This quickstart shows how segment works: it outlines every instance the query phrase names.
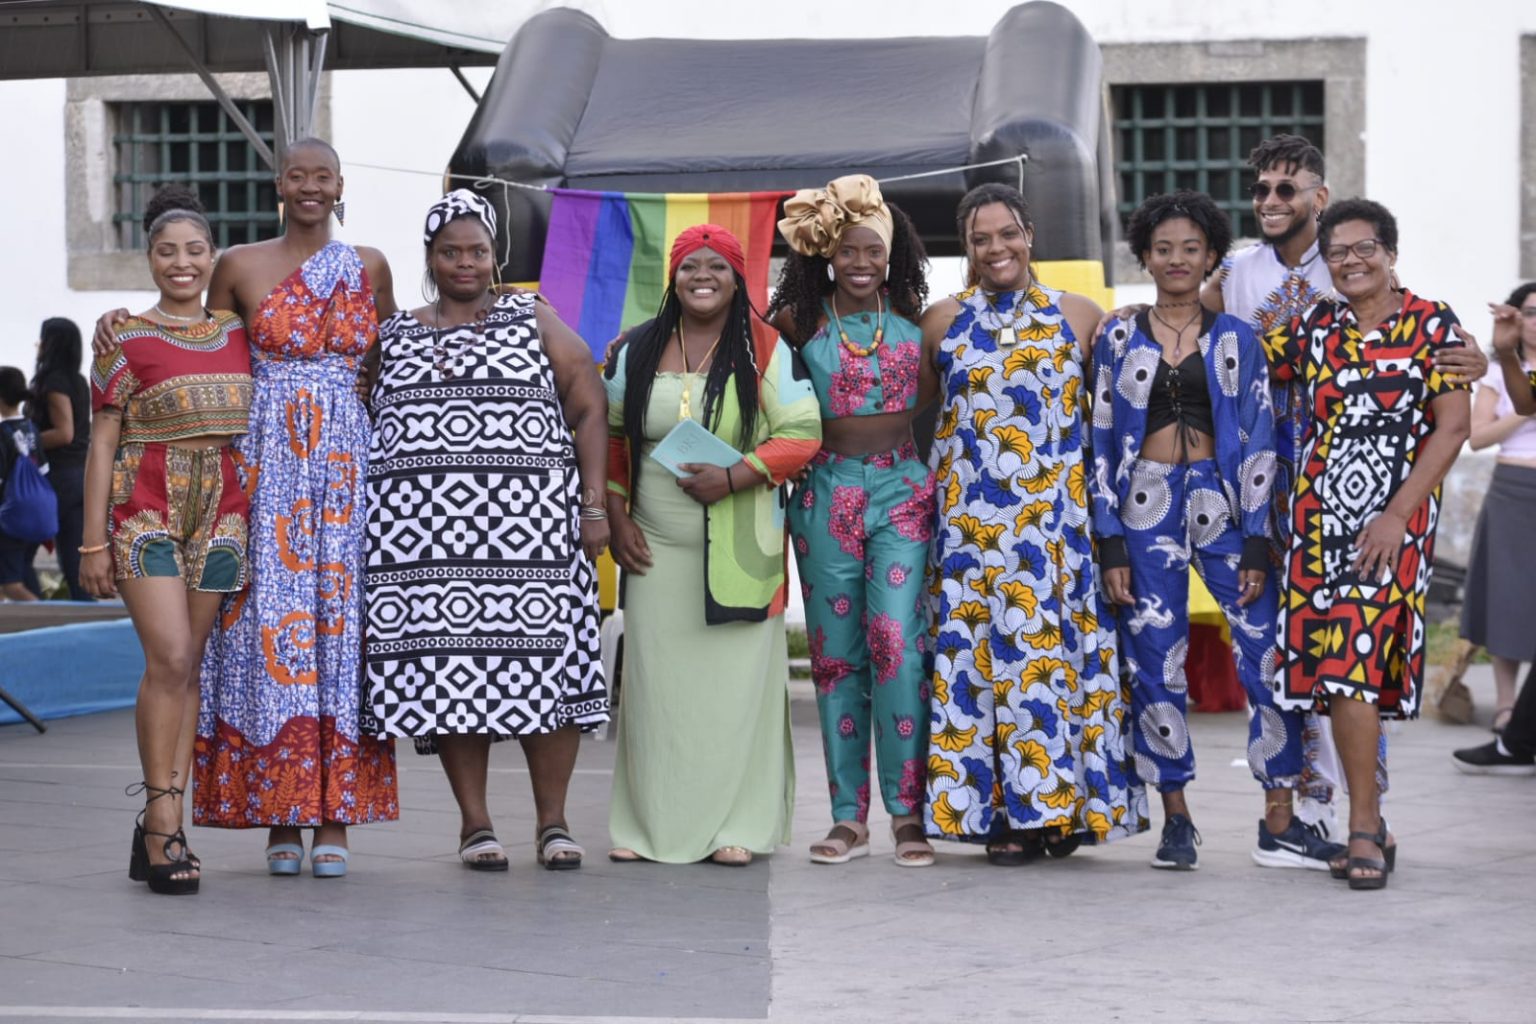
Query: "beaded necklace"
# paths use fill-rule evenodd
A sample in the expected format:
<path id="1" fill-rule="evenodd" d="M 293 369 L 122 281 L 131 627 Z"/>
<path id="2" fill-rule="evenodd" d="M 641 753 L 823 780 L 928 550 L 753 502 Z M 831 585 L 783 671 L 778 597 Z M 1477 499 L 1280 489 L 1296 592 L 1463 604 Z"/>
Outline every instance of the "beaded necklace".
<path id="1" fill-rule="evenodd" d="M 831 297 L 831 309 L 834 326 L 842 346 L 851 353 L 860 357 L 867 357 L 876 352 L 883 342 L 885 320 L 883 304 L 881 300 L 880 293 L 876 290 L 877 312 L 876 325 L 872 342 L 865 348 L 853 343 L 843 328 L 836 306 L 836 291 L 834 290 Z"/>
<path id="2" fill-rule="evenodd" d="M 459 344 L 452 352 L 448 351 L 441 333 L 443 316 L 440 296 L 434 306 L 433 345 L 432 349 L 434 366 L 443 380 L 454 379 L 458 374 L 458 365 L 464 356 L 472 352 L 483 337 L 484 323 L 490 311 L 490 306 L 480 308 L 467 324 L 454 326 L 470 326 L 470 335 L 467 342 Z"/>

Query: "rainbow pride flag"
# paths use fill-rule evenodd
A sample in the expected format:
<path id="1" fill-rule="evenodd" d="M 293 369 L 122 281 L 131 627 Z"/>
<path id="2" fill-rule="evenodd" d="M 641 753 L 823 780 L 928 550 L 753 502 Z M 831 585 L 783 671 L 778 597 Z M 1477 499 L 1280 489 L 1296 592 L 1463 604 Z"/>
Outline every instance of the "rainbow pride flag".
<path id="1" fill-rule="evenodd" d="M 613 337 L 655 315 L 666 284 L 668 254 L 678 233 L 698 223 L 715 223 L 727 228 L 741 240 L 747 259 L 746 278 L 750 300 L 760 312 L 766 309 L 771 245 L 775 236 L 779 203 L 789 192 L 713 193 L 625 193 L 554 189 L 539 287 L 561 318 L 586 340 L 599 361 Z"/>

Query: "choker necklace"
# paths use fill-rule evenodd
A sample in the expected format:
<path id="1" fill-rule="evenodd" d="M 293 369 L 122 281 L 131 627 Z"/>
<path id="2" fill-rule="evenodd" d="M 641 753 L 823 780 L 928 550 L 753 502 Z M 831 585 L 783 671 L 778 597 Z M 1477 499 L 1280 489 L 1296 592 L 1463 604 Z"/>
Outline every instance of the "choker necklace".
<path id="1" fill-rule="evenodd" d="M 1199 303 L 1199 298 L 1177 302 L 1156 302 L 1154 308 L 1168 309 L 1195 306 Z"/>
<path id="2" fill-rule="evenodd" d="M 451 380 L 458 376 L 460 361 L 474 349 L 483 336 L 483 326 L 491 307 L 481 307 L 467 323 L 472 328 L 468 341 L 449 352 L 442 336 L 442 323 L 441 296 L 434 305 L 433 348 L 433 364 L 442 379 Z"/>
<path id="3" fill-rule="evenodd" d="M 194 316 L 181 316 L 168 313 L 157 303 L 151 308 L 164 319 L 184 323 L 196 323 L 210 318 L 210 312 L 205 308 L 200 315 Z"/>
<path id="4" fill-rule="evenodd" d="M 689 377 L 692 372 L 689 363 L 685 338 L 680 318 L 676 328 L 678 337 L 684 369 L 682 377 L 682 392 L 679 409 L 679 421 L 692 418 L 691 405 L 691 385 Z M 723 329 L 701 359 L 700 365 L 709 360 L 723 336 Z"/>
<path id="5" fill-rule="evenodd" d="M 1035 283 L 1031 272 L 1026 276 L 1026 280 L 1022 288 L 1016 290 L 1019 298 L 1015 305 L 1013 319 L 1008 324 L 992 327 L 983 326 L 993 338 L 998 347 L 1007 350 L 1013 349 L 1019 342 L 1018 328 L 1020 324 L 1033 322 L 1033 307 L 1028 305 L 1026 300 Z M 994 297 L 982 290 L 988 305 L 996 316 L 1002 316 L 997 311 Z"/>
<path id="6" fill-rule="evenodd" d="M 872 342 L 865 348 L 853 343 L 842 326 L 836 307 L 836 291 L 834 290 L 831 297 L 832 318 L 841 344 L 848 352 L 860 357 L 868 357 L 879 349 L 883 341 L 885 321 L 884 311 L 879 292 L 876 292 L 877 308 L 877 320 Z"/>

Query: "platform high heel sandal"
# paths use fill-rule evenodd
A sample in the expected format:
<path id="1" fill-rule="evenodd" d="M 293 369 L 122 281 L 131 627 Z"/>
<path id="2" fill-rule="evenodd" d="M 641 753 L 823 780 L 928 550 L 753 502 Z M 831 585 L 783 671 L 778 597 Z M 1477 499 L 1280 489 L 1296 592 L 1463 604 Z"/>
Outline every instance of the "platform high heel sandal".
<path id="1" fill-rule="evenodd" d="M 161 894 L 176 895 L 198 893 L 200 881 L 198 877 L 174 877 L 198 869 L 201 864 L 191 859 L 184 831 L 179 828 L 174 834 L 149 830 L 146 826 L 147 805 L 160 797 L 181 795 L 183 791 L 176 787 L 162 788 L 142 782 L 124 791 L 131 796 L 146 794 L 146 808 L 138 814 L 133 832 L 129 871 L 130 880 L 146 882 L 151 891 Z M 152 836 L 164 839 L 162 850 L 168 862 L 163 864 L 153 864 L 148 857 L 148 839 Z"/>

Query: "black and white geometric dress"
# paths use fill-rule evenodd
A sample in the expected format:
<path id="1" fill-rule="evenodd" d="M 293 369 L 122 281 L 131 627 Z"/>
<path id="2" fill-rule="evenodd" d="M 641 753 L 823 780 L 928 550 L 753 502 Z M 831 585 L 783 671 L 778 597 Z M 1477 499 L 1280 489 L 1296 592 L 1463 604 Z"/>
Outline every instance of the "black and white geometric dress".
<path id="1" fill-rule="evenodd" d="M 552 368 L 538 334 L 532 295 L 504 295 L 483 321 L 436 332 L 402 310 L 380 326 L 381 367 L 372 398 L 375 420 L 368 475 L 369 513 L 365 580 L 367 613 L 365 722 L 380 736 L 416 738 L 419 752 L 432 753 L 435 734 L 487 734 L 502 738 L 545 733 L 573 724 L 586 731 L 608 720 L 608 701 L 599 654 L 599 609 L 595 571 L 578 544 L 580 487 L 573 441 L 560 407 Z"/>

